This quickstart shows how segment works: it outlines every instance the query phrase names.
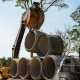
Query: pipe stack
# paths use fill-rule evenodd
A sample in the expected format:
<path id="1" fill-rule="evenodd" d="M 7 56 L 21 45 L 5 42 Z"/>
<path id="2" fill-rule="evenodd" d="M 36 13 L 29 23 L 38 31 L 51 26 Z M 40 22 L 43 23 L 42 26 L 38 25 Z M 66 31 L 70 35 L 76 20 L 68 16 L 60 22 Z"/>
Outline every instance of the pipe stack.
<path id="1" fill-rule="evenodd" d="M 12 61 L 11 69 L 12 67 L 11 71 L 12 69 L 12 75 L 11 75 L 13 79 L 17 79 L 15 78 L 21 79 L 25 79 L 23 80 L 27 79 L 31 80 L 29 79 L 34 80 L 39 80 L 52 79 L 54 77 L 57 64 L 56 66 L 56 63 L 57 57 L 53 56 L 54 57 L 48 56 L 47 56 L 43 58 L 35 57 L 34 57 L 30 60 L 29 60 L 25 58 L 21 58 L 18 62 L 17 64 L 16 61 Z"/>
<path id="2" fill-rule="evenodd" d="M 61 55 L 63 53 L 64 47 L 64 43 L 61 37 L 57 35 L 48 35 L 45 33 L 39 31 L 33 32 L 35 31 L 29 31 L 26 37 L 25 42 L 25 46 L 26 50 L 30 52 L 37 53 L 38 56 L 43 57 L 41 56 L 52 55 Z"/>
<path id="3" fill-rule="evenodd" d="M 25 12 L 23 16 L 23 20 L 26 27 L 28 27 L 29 31 L 25 39 L 25 47 L 28 52 L 35 53 L 37 54 L 37 57 L 32 56 L 34 55 L 31 56 L 31 60 L 29 60 L 25 58 L 21 58 L 17 64 L 14 60 L 12 63 L 11 70 L 12 68 L 12 76 L 15 76 L 16 78 L 16 74 L 19 78 L 19 79 L 23 80 L 27 79 L 32 80 L 44 80 L 53 79 L 54 76 L 57 69 L 57 60 L 58 60 L 57 56 L 61 56 L 63 52 L 64 48 L 64 43 L 61 37 L 57 35 L 49 35 L 43 32 L 39 31 L 38 31 L 41 27 L 44 21 L 44 13 L 42 9 L 40 8 L 40 4 L 38 2 L 34 2 L 32 7 L 30 7 L 29 11 Z"/>

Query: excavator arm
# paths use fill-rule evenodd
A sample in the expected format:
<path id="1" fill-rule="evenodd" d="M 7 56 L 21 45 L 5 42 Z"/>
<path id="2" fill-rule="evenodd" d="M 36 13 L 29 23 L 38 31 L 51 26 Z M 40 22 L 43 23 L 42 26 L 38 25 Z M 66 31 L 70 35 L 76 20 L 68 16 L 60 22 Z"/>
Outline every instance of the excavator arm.
<path id="1" fill-rule="evenodd" d="M 23 36 L 24 36 L 25 28 L 26 28 L 24 22 L 25 21 L 21 21 L 21 24 L 17 35 L 16 39 L 12 48 L 12 58 L 18 58 L 19 57 L 19 53 L 22 40 Z"/>

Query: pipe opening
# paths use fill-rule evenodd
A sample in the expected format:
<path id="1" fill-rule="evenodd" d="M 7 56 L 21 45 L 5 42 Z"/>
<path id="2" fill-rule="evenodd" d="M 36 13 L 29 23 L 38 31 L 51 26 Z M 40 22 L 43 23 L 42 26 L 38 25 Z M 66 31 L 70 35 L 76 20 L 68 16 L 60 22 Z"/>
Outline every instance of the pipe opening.
<path id="1" fill-rule="evenodd" d="M 26 78 L 29 74 L 29 60 L 28 60 L 24 58 L 20 59 L 18 66 L 18 73 L 21 77 L 25 77 L 26 75 Z"/>
<path id="2" fill-rule="evenodd" d="M 30 63 L 30 73 L 33 79 L 36 79 L 40 77 L 41 71 L 41 64 L 39 59 L 35 58 L 33 58 Z"/>
<path id="3" fill-rule="evenodd" d="M 55 61 L 50 57 L 45 57 L 47 58 L 43 59 L 42 64 L 42 68 L 43 76 L 47 78 L 48 79 L 54 78 L 53 77 L 55 73 L 56 68 Z"/>

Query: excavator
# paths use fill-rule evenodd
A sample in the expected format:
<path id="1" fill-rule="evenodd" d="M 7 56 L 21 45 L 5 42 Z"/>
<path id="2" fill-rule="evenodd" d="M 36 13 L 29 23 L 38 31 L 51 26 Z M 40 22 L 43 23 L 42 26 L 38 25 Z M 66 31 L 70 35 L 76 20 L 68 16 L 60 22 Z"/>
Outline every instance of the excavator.
<path id="1" fill-rule="evenodd" d="M 12 58 L 18 58 L 19 56 L 20 46 L 22 41 L 22 37 L 23 38 L 26 27 L 28 27 L 29 30 L 35 31 L 39 29 L 40 29 L 40 28 L 44 21 L 44 13 L 42 9 L 40 7 L 40 3 L 38 2 L 34 2 L 32 6 L 33 7 L 29 7 L 31 8 L 27 11 L 23 13 L 25 14 L 22 15 L 21 25 L 17 35 L 16 39 L 12 48 Z"/>

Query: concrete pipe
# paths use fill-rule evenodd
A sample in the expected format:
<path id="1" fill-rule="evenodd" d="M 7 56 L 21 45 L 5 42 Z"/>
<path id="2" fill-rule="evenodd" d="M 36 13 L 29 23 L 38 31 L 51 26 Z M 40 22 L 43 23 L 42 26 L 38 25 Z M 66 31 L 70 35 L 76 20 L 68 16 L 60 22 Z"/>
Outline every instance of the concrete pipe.
<path id="1" fill-rule="evenodd" d="M 41 56 L 50 55 L 61 55 L 63 51 L 64 47 L 64 43 L 61 37 L 57 35 L 52 35 L 54 36 L 48 35 L 45 34 L 45 33 L 38 31 L 35 32 L 30 30 L 27 35 L 25 41 L 25 46 L 26 50 L 30 52 L 34 52 L 38 54 L 36 55 L 39 55 L 41 58 Z"/>
<path id="2" fill-rule="evenodd" d="M 38 31 L 35 32 L 30 30 L 27 35 L 25 41 L 25 47 L 27 51 L 31 52 L 38 53 L 42 52 L 43 53 L 43 52 L 46 53 L 47 53 L 48 49 L 48 39 L 46 34 L 42 32 Z M 45 54 L 40 54 L 40 55 L 44 55 Z"/>
<path id="3" fill-rule="evenodd" d="M 29 76 L 29 60 L 24 58 L 21 58 L 18 65 L 18 73 L 20 77 L 25 79 L 26 78 Z"/>
<path id="4" fill-rule="evenodd" d="M 33 57 L 35 58 L 32 58 L 31 62 L 30 60 L 30 72 L 32 79 L 37 80 L 39 80 L 41 77 L 41 62 L 39 58 Z"/>
<path id="5" fill-rule="evenodd" d="M 38 2 L 34 2 L 32 8 L 31 6 L 29 10 L 26 10 L 28 11 L 24 13 L 23 16 L 23 20 L 25 23 L 26 27 L 30 28 L 28 29 L 32 29 L 36 30 L 40 29 L 40 28 L 42 25 L 44 21 L 44 13 L 42 9 L 40 8 L 40 4 Z"/>
<path id="6" fill-rule="evenodd" d="M 12 77 L 16 77 L 17 75 L 17 62 L 14 60 L 12 60 L 10 68 L 11 70 L 11 75 Z"/>
<path id="7" fill-rule="evenodd" d="M 47 56 L 43 59 L 42 64 L 42 74 L 43 76 L 46 80 L 51 79 L 53 78 L 56 72 L 57 68 L 57 57 L 55 56 Z"/>
<path id="8" fill-rule="evenodd" d="M 48 43 L 49 41 L 48 45 L 49 49 L 48 50 L 48 54 L 51 55 L 61 55 L 63 53 L 64 47 L 64 43 L 61 37 L 57 35 L 48 35 L 48 41 L 49 39 Z"/>

